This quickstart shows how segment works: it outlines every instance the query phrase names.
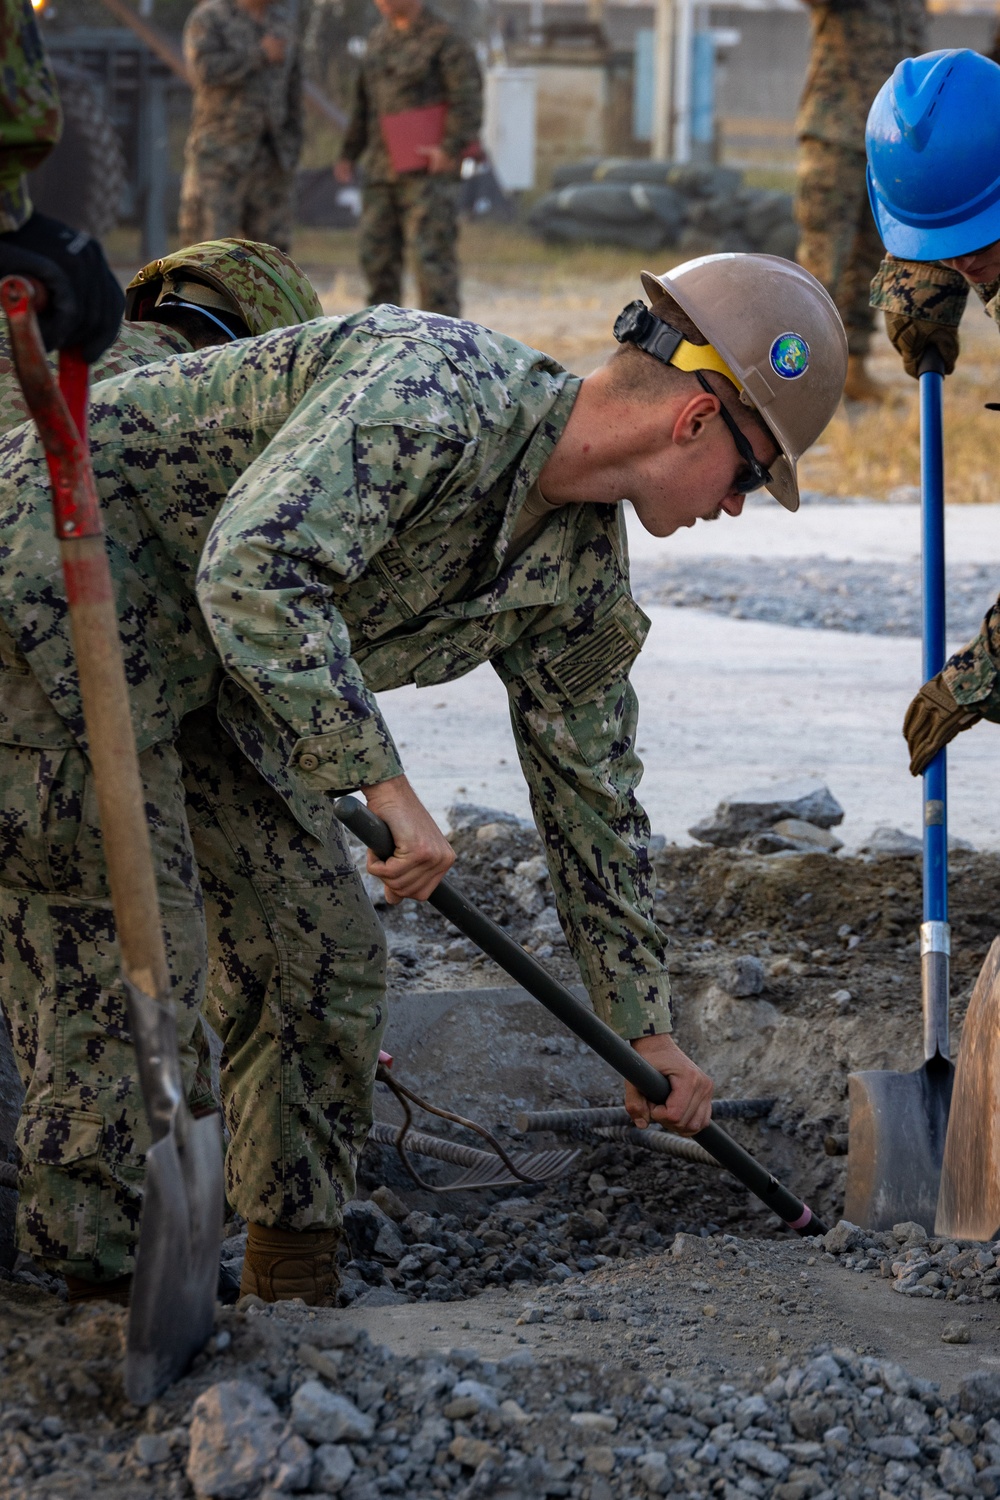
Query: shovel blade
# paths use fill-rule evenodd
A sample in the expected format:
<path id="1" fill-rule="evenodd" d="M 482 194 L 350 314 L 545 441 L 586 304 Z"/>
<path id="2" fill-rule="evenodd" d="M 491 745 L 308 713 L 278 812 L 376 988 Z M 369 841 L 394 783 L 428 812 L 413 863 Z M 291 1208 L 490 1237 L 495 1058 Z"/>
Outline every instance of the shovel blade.
<path id="1" fill-rule="evenodd" d="M 187 1116 L 183 1147 L 173 1130 L 151 1147 L 147 1155 L 146 1178 L 136 1266 L 131 1296 L 125 1367 L 126 1396 L 137 1406 L 147 1405 L 181 1375 L 212 1334 L 224 1207 L 223 1150 L 219 1120 L 215 1115 L 195 1120 Z"/>
<path id="2" fill-rule="evenodd" d="M 849 1152 L 844 1214 L 849 1221 L 872 1231 L 885 1231 L 900 1222 L 913 1221 L 930 1230 L 934 1223 L 949 1114 L 954 1069 L 951 1063 L 937 1056 L 912 1072 L 866 1071 L 849 1075 Z"/>
<path id="3" fill-rule="evenodd" d="M 955 1086 L 945 1148 L 935 1234 L 984 1242 L 995 1239 L 1000 1225 L 1000 1025 L 1000 938 L 993 942 L 976 983 L 965 1020 L 955 1075 Z"/>

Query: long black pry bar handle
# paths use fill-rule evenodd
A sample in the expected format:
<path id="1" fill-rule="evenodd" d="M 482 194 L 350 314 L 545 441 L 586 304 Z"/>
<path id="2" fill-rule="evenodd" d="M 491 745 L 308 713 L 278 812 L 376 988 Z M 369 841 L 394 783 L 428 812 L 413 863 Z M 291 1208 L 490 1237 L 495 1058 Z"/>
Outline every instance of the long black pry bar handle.
<path id="1" fill-rule="evenodd" d="M 428 898 L 430 903 L 571 1031 L 654 1104 L 663 1105 L 670 1092 L 669 1081 L 575 997 L 493 921 L 482 913 L 445 878 Z M 779 1182 L 714 1122 L 693 1137 L 706 1151 L 791 1228 L 803 1236 L 823 1235 L 828 1228 L 808 1206 Z M 390 828 L 353 796 L 344 796 L 334 804 L 338 819 L 384 862 L 395 852 Z"/>

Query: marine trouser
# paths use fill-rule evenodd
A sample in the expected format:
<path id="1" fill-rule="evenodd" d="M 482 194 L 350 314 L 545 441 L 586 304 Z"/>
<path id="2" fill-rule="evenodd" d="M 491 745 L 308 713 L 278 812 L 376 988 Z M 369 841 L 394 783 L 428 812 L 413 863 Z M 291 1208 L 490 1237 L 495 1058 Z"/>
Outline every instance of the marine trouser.
<path id="1" fill-rule="evenodd" d="M 874 323 L 874 311 L 869 307 L 870 285 L 885 254 L 871 213 L 866 186 L 866 161 L 863 149 L 857 151 L 805 136 L 799 143 L 795 214 L 801 233 L 798 251 L 798 262 L 821 282 L 831 294 L 845 325 L 851 355 L 866 355 Z"/>
<path id="2" fill-rule="evenodd" d="M 325 846 L 303 831 L 205 708 L 185 719 L 176 745 L 158 744 L 140 756 L 188 1095 L 198 1063 L 193 1041 L 200 1007 L 222 1042 L 221 1094 L 230 1139 L 226 1156 L 227 1196 L 247 1220 L 292 1229 L 339 1225 L 342 1206 L 354 1193 L 356 1163 L 370 1124 L 373 1077 L 384 1023 L 385 938 L 341 838 Z M 17 1136 L 22 1159 L 17 1244 L 49 1269 L 95 1280 L 111 1279 L 133 1269 L 145 1153 L 149 1140 L 130 1041 L 91 776 L 82 752 L 0 745 L 0 967 L 3 1001 L 26 1094 Z"/>
<path id="3" fill-rule="evenodd" d="M 179 234 L 183 245 L 229 237 L 241 237 L 273 245 L 287 252 L 291 245 L 295 171 L 283 167 L 269 138 L 260 139 L 249 158 L 246 143 L 239 143 L 229 150 L 220 146 L 202 147 L 196 138 L 187 140 L 179 214 Z"/>
<path id="4" fill-rule="evenodd" d="M 402 305 L 402 283 L 405 245 L 409 243 L 414 259 L 420 309 L 449 316 L 460 317 L 460 298 L 457 256 L 457 181 L 445 175 L 410 174 L 393 183 L 371 183 L 364 188 L 362 213 L 359 228 L 359 253 L 361 266 L 369 282 L 369 303 Z"/>

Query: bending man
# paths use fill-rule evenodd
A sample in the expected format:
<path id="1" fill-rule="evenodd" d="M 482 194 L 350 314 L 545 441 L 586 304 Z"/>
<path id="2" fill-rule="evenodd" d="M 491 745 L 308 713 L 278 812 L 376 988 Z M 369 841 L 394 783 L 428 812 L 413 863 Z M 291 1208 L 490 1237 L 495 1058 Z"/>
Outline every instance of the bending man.
<path id="1" fill-rule="evenodd" d="M 479 326 L 382 306 L 149 367 L 100 386 L 90 438 L 105 517 L 182 1037 L 191 1036 L 201 1004 L 221 1041 L 229 1200 L 250 1224 L 243 1288 L 267 1298 L 331 1299 L 341 1215 L 371 1119 L 373 1076 L 384 1023 L 384 938 L 333 816 L 332 798 L 357 787 L 394 833 L 395 857 L 368 863 L 393 900 L 426 897 L 452 862 L 452 850 L 414 794 L 377 703 L 380 689 L 453 680 L 488 659 L 503 682 L 562 921 L 596 1011 L 672 1081 L 672 1095 L 661 1109 L 627 1093 L 631 1114 L 694 1133 L 709 1120 L 711 1082 L 673 1043 L 664 941 L 653 920 L 647 820 L 638 801 L 637 704 L 627 676 L 649 624 L 630 596 L 620 498 L 629 496 L 645 528 L 660 537 L 722 511 L 738 516 L 747 491 L 766 484 L 790 511 L 799 505 L 794 461 L 825 427 L 841 395 L 847 355 L 842 324 L 828 295 L 804 270 L 770 256 L 718 255 L 643 281 L 654 306 L 632 303 L 615 324 L 622 350 L 583 381 L 537 352 Z M 29 428 L 22 426 L 0 443 L 0 608 L 19 658 L 0 695 L 11 733 L 0 759 L 0 943 L 16 1045 L 29 1086 L 18 1138 L 23 1162 L 19 1241 L 42 1263 L 99 1289 L 130 1274 L 147 1137 L 127 1032 L 43 459 Z M 38 994 L 37 953 L 55 953 L 55 993 Z"/>

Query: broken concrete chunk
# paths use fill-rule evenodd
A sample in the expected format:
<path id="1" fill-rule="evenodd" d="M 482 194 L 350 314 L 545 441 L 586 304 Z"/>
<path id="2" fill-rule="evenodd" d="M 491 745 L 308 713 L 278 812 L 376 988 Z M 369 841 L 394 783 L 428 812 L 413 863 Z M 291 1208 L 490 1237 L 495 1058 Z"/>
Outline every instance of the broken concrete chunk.
<path id="1" fill-rule="evenodd" d="M 971 1414 L 982 1420 L 1000 1417 L 1000 1373 L 988 1371 L 977 1371 L 958 1385 L 958 1403 L 960 1410 Z"/>
<path id="2" fill-rule="evenodd" d="M 799 818 L 785 818 L 772 825 L 771 832 L 795 843 L 804 845 L 808 849 L 823 852 L 835 852 L 843 848 L 843 842 L 826 828 Z"/>
<path id="3" fill-rule="evenodd" d="M 828 828 L 840 823 L 845 812 L 825 785 L 803 781 L 749 790 L 720 802 L 713 816 L 689 829 L 690 835 L 697 840 L 721 847 L 734 847 L 747 837 L 773 827 L 777 822 L 787 819 L 801 820 L 821 828 Z"/>
<path id="4" fill-rule="evenodd" d="M 835 1226 L 828 1231 L 823 1240 L 824 1249 L 831 1254 L 843 1254 L 863 1243 L 864 1235 L 860 1227 L 846 1220 L 840 1220 Z"/>
<path id="5" fill-rule="evenodd" d="M 188 1479 L 200 1500 L 234 1500 L 256 1491 L 256 1487 L 272 1473 L 280 1450 L 289 1433 L 273 1401 L 249 1380 L 219 1382 L 209 1388 L 193 1403 L 189 1452 L 186 1469 Z"/>
<path id="6" fill-rule="evenodd" d="M 369 1259 L 373 1257 L 395 1263 L 403 1257 L 406 1247 L 401 1234 L 395 1223 L 371 1200 L 355 1200 L 345 1206 L 343 1218 L 343 1230 L 355 1259 Z"/>
<path id="7" fill-rule="evenodd" d="M 487 825 L 502 824 L 517 828 L 530 827 L 534 825 L 514 814 L 471 803 L 456 803 L 446 809 L 446 814 L 449 830 L 455 832 L 474 830 Z"/>
<path id="8" fill-rule="evenodd" d="M 899 829 L 887 826 L 878 826 L 872 833 L 865 843 L 859 846 L 859 853 L 872 856 L 889 857 L 919 857 L 922 853 L 922 842 L 920 838 L 906 833 Z"/>
<path id="9" fill-rule="evenodd" d="M 673 1258 L 684 1260 L 693 1260 L 702 1259 L 708 1252 L 709 1248 L 705 1240 L 699 1236 L 689 1233 L 681 1232 L 675 1235 L 671 1249 L 671 1254 Z"/>
<path id="10" fill-rule="evenodd" d="M 311 1488 L 320 1494 L 335 1495 L 339 1493 L 352 1477 L 356 1466 L 350 1451 L 345 1445 L 321 1444 L 314 1452 L 311 1479 Z"/>
<path id="11" fill-rule="evenodd" d="M 292 1398 L 291 1409 L 292 1425 L 299 1434 L 314 1443 L 363 1442 L 371 1439 L 375 1428 L 374 1420 L 356 1407 L 348 1398 L 330 1391 L 317 1380 L 309 1380 L 299 1387 Z"/>
<path id="12" fill-rule="evenodd" d="M 904 1221 L 893 1225 L 891 1234 L 898 1245 L 914 1246 L 927 1244 L 928 1234 L 924 1227 L 914 1221 Z"/>
<path id="13" fill-rule="evenodd" d="M 749 998 L 760 994 L 765 988 L 765 973 L 763 964 L 760 959 L 752 955 L 739 955 L 732 960 L 721 977 L 719 982 L 729 995 L 735 998 Z"/>
<path id="14" fill-rule="evenodd" d="M 512 872 L 505 873 L 503 877 L 504 885 L 508 893 L 518 906 L 529 916 L 539 916 L 545 909 L 545 896 L 541 886 L 548 880 L 548 867 L 544 856 L 538 855 L 518 863 Z"/>

